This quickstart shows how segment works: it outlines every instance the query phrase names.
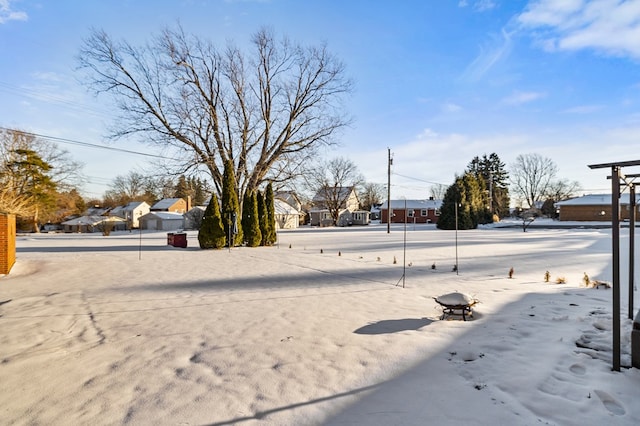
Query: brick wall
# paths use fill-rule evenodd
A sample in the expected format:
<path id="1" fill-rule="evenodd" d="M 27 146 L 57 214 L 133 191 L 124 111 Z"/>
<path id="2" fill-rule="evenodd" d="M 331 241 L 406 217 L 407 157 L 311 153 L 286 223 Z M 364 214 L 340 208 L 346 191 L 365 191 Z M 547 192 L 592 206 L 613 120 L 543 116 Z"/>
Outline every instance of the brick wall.
<path id="1" fill-rule="evenodd" d="M 16 224 L 14 215 L 8 214 L 0 213 L 0 274 L 8 274 L 15 262 L 16 256 Z"/>
<path id="2" fill-rule="evenodd" d="M 560 206 L 560 221 L 598 221 L 611 222 L 613 218 L 611 214 L 612 210 L 610 205 L 599 206 L 581 205 L 576 206 Z M 628 205 L 620 205 L 620 220 L 626 220 L 630 218 L 630 210 Z M 636 213 L 636 217 L 638 217 L 638 213 Z"/>

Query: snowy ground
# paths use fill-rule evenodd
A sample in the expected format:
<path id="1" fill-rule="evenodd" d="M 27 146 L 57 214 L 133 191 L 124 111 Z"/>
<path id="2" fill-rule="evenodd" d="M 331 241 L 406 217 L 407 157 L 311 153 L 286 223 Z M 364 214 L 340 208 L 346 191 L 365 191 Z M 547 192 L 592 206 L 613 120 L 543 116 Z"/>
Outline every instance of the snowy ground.
<path id="1" fill-rule="evenodd" d="M 456 259 L 455 232 L 435 230 L 431 225 L 408 225 L 405 236 L 403 225 L 377 227 L 302 229 L 280 232 L 278 247 L 208 251 L 199 250 L 195 233 L 188 233 L 188 249 L 166 246 L 166 233 L 118 233 L 110 235 L 52 234 L 18 236 L 17 262 L 10 274 L 0 279 L 0 416 L 2 424 L 141 424 L 406 425 L 445 424 L 508 425 L 640 424 L 640 370 L 630 368 L 630 322 L 627 318 L 626 263 L 627 231 L 623 230 L 622 372 L 611 372 L 611 290 L 585 288 L 581 281 L 585 272 L 592 279 L 611 280 L 610 229 L 487 229 L 458 232 L 459 274 L 451 271 Z M 440 320 L 441 310 L 433 298 L 457 290 L 479 299 L 472 321 Z M 565 277 L 567 284 L 554 284 L 558 277 Z M 552 283 L 542 279 L 548 269 Z"/>

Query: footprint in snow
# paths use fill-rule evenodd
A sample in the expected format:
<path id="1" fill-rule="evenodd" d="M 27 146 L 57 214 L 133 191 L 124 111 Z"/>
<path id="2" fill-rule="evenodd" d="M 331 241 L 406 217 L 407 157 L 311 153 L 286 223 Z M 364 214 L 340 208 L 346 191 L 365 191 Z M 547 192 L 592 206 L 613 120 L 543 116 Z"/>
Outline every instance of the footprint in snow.
<path id="1" fill-rule="evenodd" d="M 606 392 L 598 390 L 594 390 L 595 394 L 599 397 L 606 409 L 612 414 L 621 416 L 625 414 L 626 412 L 622 405 L 617 401 L 611 395 Z"/>
<path id="2" fill-rule="evenodd" d="M 569 369 L 573 374 L 580 376 L 584 375 L 586 372 L 586 371 L 585 367 L 580 364 L 574 364 L 570 366 Z"/>

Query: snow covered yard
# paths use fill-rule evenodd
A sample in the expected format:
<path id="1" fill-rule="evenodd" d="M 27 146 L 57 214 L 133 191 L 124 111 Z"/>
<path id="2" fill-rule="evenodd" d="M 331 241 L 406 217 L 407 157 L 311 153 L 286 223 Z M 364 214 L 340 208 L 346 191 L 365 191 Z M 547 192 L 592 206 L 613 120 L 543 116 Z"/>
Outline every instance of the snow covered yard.
<path id="1" fill-rule="evenodd" d="M 280 232 L 278 247 L 208 251 L 198 249 L 196 233 L 189 233 L 187 250 L 166 246 L 166 233 L 117 233 L 110 236 L 70 234 L 18 236 L 18 261 L 11 274 L 0 279 L 0 407 L 3 424 L 275 424 L 413 425 L 436 424 L 640 424 L 640 371 L 624 368 L 619 374 L 611 371 L 611 290 L 587 289 L 581 283 L 585 272 L 593 279 L 611 280 L 610 230 L 568 229 L 489 229 L 458 232 L 459 275 L 451 271 L 455 261 L 454 233 L 425 225 L 407 226 L 406 275 L 402 288 L 404 228 L 396 225 L 388 235 L 386 225 L 355 228 L 300 229 Z M 440 320 L 441 308 L 432 298 L 456 290 L 478 298 L 472 321 Z M 623 366 L 630 364 L 629 346 L 630 320 L 623 319 Z M 626 310 L 626 271 L 623 267 L 623 314 Z M 552 283 L 543 282 L 548 269 Z M 554 284 L 562 276 L 568 284 Z"/>

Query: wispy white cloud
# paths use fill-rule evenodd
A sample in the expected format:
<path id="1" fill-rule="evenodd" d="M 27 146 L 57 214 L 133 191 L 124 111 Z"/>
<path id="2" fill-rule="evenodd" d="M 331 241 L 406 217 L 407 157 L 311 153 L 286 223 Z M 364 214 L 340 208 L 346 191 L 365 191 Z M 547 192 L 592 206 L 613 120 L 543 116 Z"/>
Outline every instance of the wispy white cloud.
<path id="1" fill-rule="evenodd" d="M 497 6 L 496 2 L 492 0 L 476 0 L 472 2 L 471 6 L 475 11 L 482 12 L 493 9 Z M 460 0 L 458 3 L 458 7 L 463 8 L 468 7 L 470 4 L 468 0 Z"/>
<path id="2" fill-rule="evenodd" d="M 509 105 L 518 105 L 527 103 L 546 97 L 546 93 L 536 92 L 529 92 L 517 91 L 502 100 L 503 103 Z"/>
<path id="3" fill-rule="evenodd" d="M 462 106 L 459 105 L 452 102 L 447 102 L 441 106 L 443 107 L 441 108 L 443 112 L 452 113 L 458 112 L 462 110 Z"/>
<path id="4" fill-rule="evenodd" d="M 492 0 L 477 0 L 474 5 L 474 9 L 480 12 L 482 12 L 493 9 L 498 5 Z"/>
<path id="5" fill-rule="evenodd" d="M 11 0 L 0 0 L 0 24 L 3 24 L 9 21 L 17 20 L 20 21 L 27 21 L 28 17 L 27 13 L 22 11 L 16 11 L 12 10 L 11 4 Z"/>
<path id="6" fill-rule="evenodd" d="M 566 0 L 562 1 L 548 0 L 533 0 L 528 5 L 525 11 L 517 17 L 517 21 L 522 29 L 530 30 L 540 46 L 550 51 L 592 49 L 613 56 L 631 57 L 640 60 L 640 0 Z"/>
<path id="7" fill-rule="evenodd" d="M 572 107 L 564 110 L 562 113 L 573 114 L 589 114 L 602 110 L 604 107 L 601 105 L 580 105 L 578 106 Z"/>
<path id="8" fill-rule="evenodd" d="M 475 81 L 480 79 L 492 68 L 509 54 L 512 48 L 511 34 L 503 29 L 499 37 L 494 37 L 490 45 L 482 46 L 479 54 L 468 67 L 467 67 L 462 76 L 462 80 Z"/>

